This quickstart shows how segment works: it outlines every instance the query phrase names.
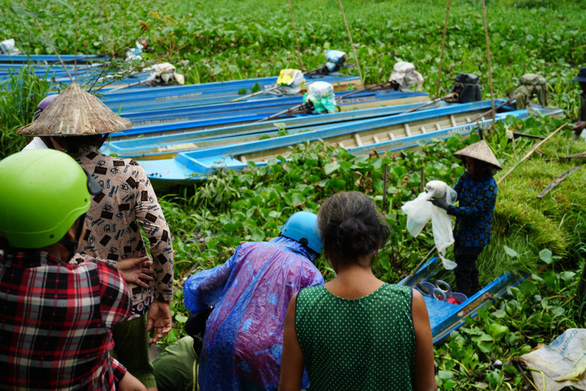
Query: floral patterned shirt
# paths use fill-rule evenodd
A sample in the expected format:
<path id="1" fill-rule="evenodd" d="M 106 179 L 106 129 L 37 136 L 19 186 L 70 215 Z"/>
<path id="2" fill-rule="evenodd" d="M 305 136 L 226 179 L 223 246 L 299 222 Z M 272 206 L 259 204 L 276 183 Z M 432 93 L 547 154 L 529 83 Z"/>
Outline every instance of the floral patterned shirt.
<path id="1" fill-rule="evenodd" d="M 464 247 L 482 247 L 487 245 L 490 240 L 491 225 L 496 202 L 497 192 L 497 186 L 495 180 L 489 175 L 475 181 L 467 171 L 460 178 L 454 188 L 458 195 L 459 206 L 449 205 L 447 209 L 448 214 L 456 216 L 456 220 L 454 230 L 454 237 L 457 243 Z"/>
<path id="2" fill-rule="evenodd" d="M 114 264 L 120 259 L 141 257 L 147 254 L 140 227 L 144 230 L 149 243 L 149 250 L 154 262 L 155 279 L 148 290 L 129 283 L 132 291 L 132 318 L 139 317 L 148 311 L 153 299 L 168 301 L 172 300 L 173 276 L 173 252 L 170 231 L 154 191 L 144 170 L 133 159 L 123 159 L 104 155 L 96 147 L 84 146 L 77 151 L 71 154 L 89 174 L 93 176 L 103 188 L 103 192 L 93 197 L 93 201 L 86 217 L 87 231 L 78 248 L 79 253 L 73 258 L 77 260 L 86 260 L 92 258 L 99 258 Z"/>

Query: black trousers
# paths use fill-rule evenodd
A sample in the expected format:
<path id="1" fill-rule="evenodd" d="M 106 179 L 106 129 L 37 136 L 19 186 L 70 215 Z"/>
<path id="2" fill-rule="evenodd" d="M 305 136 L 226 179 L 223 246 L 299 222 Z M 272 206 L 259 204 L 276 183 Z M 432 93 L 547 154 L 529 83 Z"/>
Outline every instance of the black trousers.
<path id="1" fill-rule="evenodd" d="M 479 255 L 482 251 L 484 247 L 466 247 L 462 246 L 458 243 L 456 243 L 454 249 L 455 262 L 459 265 L 454 270 L 456 281 L 457 291 L 462 293 L 469 297 L 471 296 L 479 290 L 479 273 L 476 267 L 476 261 Z"/>

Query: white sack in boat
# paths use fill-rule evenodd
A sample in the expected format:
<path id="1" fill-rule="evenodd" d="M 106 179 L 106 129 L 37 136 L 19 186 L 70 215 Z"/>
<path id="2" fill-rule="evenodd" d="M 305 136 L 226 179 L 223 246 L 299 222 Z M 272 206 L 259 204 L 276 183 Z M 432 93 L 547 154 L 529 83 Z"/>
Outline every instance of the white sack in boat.
<path id="1" fill-rule="evenodd" d="M 301 89 L 305 84 L 305 79 L 302 72 L 296 69 L 281 69 L 279 77 L 276 83 L 279 88 L 283 93 L 290 94 L 295 94 L 299 93 Z"/>
<path id="2" fill-rule="evenodd" d="M 401 90 L 409 89 L 411 87 L 417 85 L 417 90 L 421 90 L 424 79 L 422 75 L 415 70 L 415 66 L 411 63 L 402 61 L 398 61 L 395 65 L 389 81 L 394 81 L 398 83 Z"/>
<path id="3" fill-rule="evenodd" d="M 143 70 L 151 73 L 150 74 L 146 81 L 149 82 L 157 82 L 168 83 L 171 81 L 176 81 L 180 84 L 184 84 L 184 75 L 176 73 L 176 67 L 169 63 L 159 63 Z"/>

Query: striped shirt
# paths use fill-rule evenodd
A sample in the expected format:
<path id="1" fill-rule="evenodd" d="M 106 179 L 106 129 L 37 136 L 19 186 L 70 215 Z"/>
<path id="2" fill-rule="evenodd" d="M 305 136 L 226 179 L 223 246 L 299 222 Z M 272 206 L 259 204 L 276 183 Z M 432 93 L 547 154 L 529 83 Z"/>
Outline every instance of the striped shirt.
<path id="1" fill-rule="evenodd" d="M 66 390 L 114 390 L 116 380 L 125 373 L 125 369 L 112 362 L 108 353 L 114 346 L 111 329 L 117 324 L 127 319 L 130 313 L 130 300 L 125 282 L 113 267 L 101 261 L 88 261 L 81 265 L 70 265 L 44 252 L 34 250 L 25 252 L 4 253 L 0 250 L 0 310 L 2 317 L 0 324 L 0 389 L 39 390 L 59 389 Z M 122 371 L 115 374 L 117 369 Z"/>

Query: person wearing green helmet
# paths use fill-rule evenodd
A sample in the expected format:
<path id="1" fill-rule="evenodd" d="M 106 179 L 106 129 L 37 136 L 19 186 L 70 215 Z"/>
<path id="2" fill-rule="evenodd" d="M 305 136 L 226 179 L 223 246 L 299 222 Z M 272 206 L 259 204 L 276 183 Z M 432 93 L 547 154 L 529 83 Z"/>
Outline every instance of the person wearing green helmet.
<path id="1" fill-rule="evenodd" d="M 90 260 L 79 266 L 67 263 L 85 232 L 85 214 L 90 208 L 91 196 L 99 193 L 101 188 L 73 159 L 63 152 L 45 149 L 19 152 L 0 161 L 0 234 L 6 242 L 0 252 L 0 306 L 3 316 L 0 332 L 0 384 L 7 389 L 19 389 L 140 390 L 144 388 L 140 382 L 108 354 L 113 345 L 112 328 L 130 316 L 130 297 L 126 283 L 114 267 L 100 261 Z"/>
<path id="2" fill-rule="evenodd" d="M 103 259 L 115 266 L 128 259 L 147 256 L 147 244 L 152 258 L 154 274 L 152 281 L 129 285 L 132 291 L 132 313 L 129 321 L 117 326 L 114 331 L 114 352 L 122 364 L 150 390 L 156 390 L 156 382 L 148 352 L 149 342 L 155 342 L 166 335 L 172 328 L 170 302 L 173 297 L 173 251 L 170 231 L 154 191 L 143 168 L 133 160 L 104 155 L 100 149 L 109 133 L 124 130 L 133 126 L 131 122 L 117 115 L 96 97 L 83 90 L 75 83 L 71 83 L 43 112 L 37 120 L 19 130 L 20 135 L 50 137 L 50 144 L 55 148 L 64 150 L 78 162 L 105 190 L 94 196 L 86 218 L 88 229 L 80 241 L 78 252 L 73 258 L 78 262 L 94 258 Z M 141 227 L 148 239 L 148 244 L 143 240 Z M 149 338 L 150 331 L 154 334 Z"/>

